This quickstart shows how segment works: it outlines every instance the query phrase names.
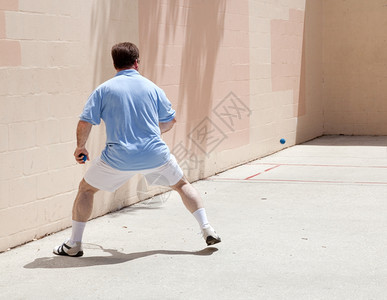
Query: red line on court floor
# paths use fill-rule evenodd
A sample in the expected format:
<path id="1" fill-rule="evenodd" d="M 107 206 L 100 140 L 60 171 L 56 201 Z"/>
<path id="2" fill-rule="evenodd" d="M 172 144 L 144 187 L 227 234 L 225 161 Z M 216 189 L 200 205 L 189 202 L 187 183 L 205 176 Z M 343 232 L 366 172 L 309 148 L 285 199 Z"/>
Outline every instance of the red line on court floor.
<path id="1" fill-rule="evenodd" d="M 256 174 L 250 176 L 244 179 L 244 180 L 248 180 L 261 174 L 267 172 L 280 166 L 281 165 L 276 165 L 272 167 L 263 171 L 264 172 L 260 172 Z"/>
<path id="2" fill-rule="evenodd" d="M 387 166 L 370 166 L 348 165 L 336 165 L 314 164 L 289 164 L 267 163 L 249 163 L 246 165 L 266 165 L 273 166 L 263 171 L 244 178 L 217 178 L 211 177 L 213 178 L 207 178 L 207 180 L 216 181 L 236 181 L 241 182 L 245 181 L 254 182 L 282 182 L 287 183 L 285 182 L 293 183 L 291 182 L 298 183 L 320 183 L 353 184 L 380 185 L 387 185 L 387 182 L 359 182 L 353 181 L 355 182 L 348 181 L 310 180 L 288 179 L 276 179 L 254 178 L 260 175 L 281 166 L 319 167 L 324 167 L 357 168 L 379 168 L 386 169 Z"/>
<path id="3" fill-rule="evenodd" d="M 268 179 L 256 178 L 248 180 L 240 178 L 208 178 L 204 180 L 211 181 L 225 181 L 246 182 L 251 182 L 249 183 L 258 182 L 271 182 L 292 183 L 322 183 L 343 184 L 356 184 L 375 185 L 387 185 L 387 182 L 359 182 L 353 181 L 355 182 L 347 181 L 337 181 L 311 180 L 281 179 Z"/>
<path id="4" fill-rule="evenodd" d="M 299 166 L 304 167 L 302 166 L 309 167 L 334 167 L 361 168 L 387 168 L 387 166 L 369 166 L 349 165 L 336 165 L 316 164 L 294 164 L 286 163 L 282 164 L 274 163 L 255 163 L 251 162 L 253 163 L 248 163 L 248 165 L 267 165 L 286 166 Z"/>
<path id="5" fill-rule="evenodd" d="M 342 181 L 338 181 L 320 180 L 307 180 L 289 179 L 252 179 L 252 181 L 258 181 L 267 182 L 271 181 L 284 182 L 288 182 L 307 183 L 330 183 L 347 184 L 359 184 L 359 182 Z M 382 183 L 385 184 L 387 183 Z"/>

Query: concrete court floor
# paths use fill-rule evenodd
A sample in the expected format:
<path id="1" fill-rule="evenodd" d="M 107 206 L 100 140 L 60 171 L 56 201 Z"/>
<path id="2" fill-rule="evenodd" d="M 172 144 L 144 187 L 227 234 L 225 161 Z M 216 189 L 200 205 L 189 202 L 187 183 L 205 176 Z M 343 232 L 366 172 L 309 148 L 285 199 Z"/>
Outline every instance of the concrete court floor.
<path id="1" fill-rule="evenodd" d="M 85 235 L 85 256 L 81 258 L 58 257 L 51 253 L 53 247 L 69 236 L 69 229 L 0 254 L 0 299 L 387 299 L 387 260 L 386 256 L 387 224 L 387 137 L 359 137 L 325 136 L 301 145 L 296 146 L 195 183 L 204 198 L 210 221 L 224 240 L 215 247 L 205 247 L 196 222 L 183 207 L 174 191 L 152 201 L 136 205 L 91 221 L 87 225 Z"/>

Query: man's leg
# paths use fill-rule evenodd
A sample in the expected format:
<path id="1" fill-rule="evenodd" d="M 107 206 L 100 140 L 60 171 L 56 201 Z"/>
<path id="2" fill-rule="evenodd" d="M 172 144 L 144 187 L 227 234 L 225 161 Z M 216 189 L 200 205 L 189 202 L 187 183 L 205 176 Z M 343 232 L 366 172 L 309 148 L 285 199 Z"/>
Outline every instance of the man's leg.
<path id="1" fill-rule="evenodd" d="M 201 208 L 203 208 L 202 200 L 199 194 L 195 188 L 189 183 L 187 179 L 186 179 L 184 175 L 183 178 L 176 184 L 170 187 L 173 189 L 177 191 L 181 197 L 184 204 L 188 210 L 192 213 Z"/>
<path id="2" fill-rule="evenodd" d="M 90 185 L 83 179 L 82 180 L 79 185 L 79 189 L 73 205 L 72 216 L 73 220 L 80 222 L 87 222 L 91 215 L 93 207 L 94 194 L 99 190 Z"/>
<path id="3" fill-rule="evenodd" d="M 80 183 L 78 193 L 76 197 L 73 205 L 72 216 L 72 234 L 69 240 L 54 249 L 53 253 L 59 255 L 76 256 L 82 256 L 83 252 L 81 244 L 84 230 L 86 223 L 90 217 L 92 212 L 94 195 L 98 190 L 90 185 L 83 179 Z"/>
<path id="4" fill-rule="evenodd" d="M 203 206 L 201 197 L 195 188 L 189 183 L 187 179 L 183 175 L 183 178 L 176 184 L 170 187 L 177 191 L 181 197 L 184 204 L 189 211 L 193 214 L 195 218 L 198 222 L 202 231 L 204 237 L 208 245 L 212 245 L 220 242 L 221 240 L 214 230 L 209 224 L 207 218 L 206 212 Z"/>
<path id="5" fill-rule="evenodd" d="M 80 183 L 78 193 L 76 197 L 73 205 L 72 214 L 73 225 L 72 230 L 72 235 L 69 242 L 81 242 L 84 228 L 91 215 L 93 207 L 93 203 L 94 195 L 99 189 L 93 187 L 87 183 L 83 178 Z"/>

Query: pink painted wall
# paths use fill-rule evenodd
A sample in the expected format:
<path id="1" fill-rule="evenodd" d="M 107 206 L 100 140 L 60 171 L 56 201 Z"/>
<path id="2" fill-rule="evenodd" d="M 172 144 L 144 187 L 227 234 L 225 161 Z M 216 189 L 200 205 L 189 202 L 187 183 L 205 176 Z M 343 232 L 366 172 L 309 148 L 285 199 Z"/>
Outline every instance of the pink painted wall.
<path id="1" fill-rule="evenodd" d="M 387 70 L 386 66 L 387 56 L 387 41 L 385 37 L 387 21 L 387 9 L 385 1 L 370 1 L 354 0 L 349 2 L 342 0 L 330 0 L 324 1 L 323 8 L 324 21 L 323 32 L 323 73 L 324 81 L 323 98 L 325 119 L 324 124 L 324 134 L 372 135 L 387 135 Z"/>
<path id="2" fill-rule="evenodd" d="M 110 54 L 111 45 L 128 40 L 140 45 L 140 72 L 164 89 L 177 112 L 177 123 L 173 130 L 165 135 L 165 139 L 190 180 L 197 180 L 320 135 L 323 131 L 321 81 L 322 76 L 321 15 L 321 1 L 217 0 L 138 0 L 82 1 L 68 0 L 65 5 L 60 1 L 0 0 L 0 221 L 0 251 L 67 227 L 71 224 L 71 208 L 78 184 L 87 167 L 76 165 L 72 155 L 75 144 L 75 129 L 80 112 L 90 93 L 96 86 L 114 75 Z M 153 189 L 143 193 L 144 181 L 138 176 L 114 193 L 98 193 L 92 217 L 96 217 L 129 205 L 160 191 Z M 95 159 L 104 145 L 104 126 L 94 127 L 88 145 L 91 157 Z M 286 145 L 279 144 L 280 138 L 286 138 Z"/>

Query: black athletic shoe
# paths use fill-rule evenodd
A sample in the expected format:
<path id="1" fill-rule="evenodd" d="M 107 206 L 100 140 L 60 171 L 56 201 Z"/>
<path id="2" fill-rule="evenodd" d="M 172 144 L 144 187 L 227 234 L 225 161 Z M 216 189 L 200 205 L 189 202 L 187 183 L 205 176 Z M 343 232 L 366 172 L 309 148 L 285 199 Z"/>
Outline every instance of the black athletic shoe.
<path id="1" fill-rule="evenodd" d="M 67 244 L 69 244 L 69 241 L 66 241 L 61 245 L 54 248 L 53 251 L 54 254 L 64 256 L 79 257 L 83 256 L 82 242 L 76 242 L 76 245 L 71 247 Z"/>
<path id="2" fill-rule="evenodd" d="M 203 238 L 204 238 L 208 246 L 216 244 L 220 242 L 221 242 L 221 238 L 219 236 L 215 231 L 210 225 L 207 226 L 203 228 L 202 229 Z"/>

